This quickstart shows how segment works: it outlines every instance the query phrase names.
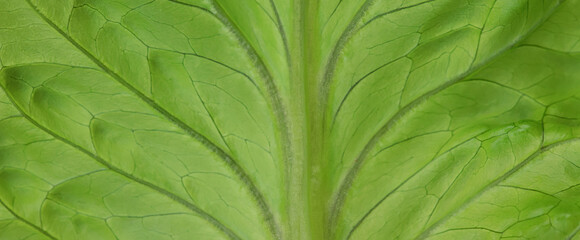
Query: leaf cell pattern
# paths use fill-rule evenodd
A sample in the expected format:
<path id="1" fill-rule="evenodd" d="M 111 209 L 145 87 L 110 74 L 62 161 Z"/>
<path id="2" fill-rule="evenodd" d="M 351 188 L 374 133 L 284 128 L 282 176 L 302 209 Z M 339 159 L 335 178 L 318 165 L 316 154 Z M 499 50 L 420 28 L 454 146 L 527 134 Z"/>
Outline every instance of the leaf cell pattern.
<path id="1" fill-rule="evenodd" d="M 580 0 L 327 0 L 243 0 L 0 0 L 0 219 L 0 239 L 559 239 L 580 240 Z"/>

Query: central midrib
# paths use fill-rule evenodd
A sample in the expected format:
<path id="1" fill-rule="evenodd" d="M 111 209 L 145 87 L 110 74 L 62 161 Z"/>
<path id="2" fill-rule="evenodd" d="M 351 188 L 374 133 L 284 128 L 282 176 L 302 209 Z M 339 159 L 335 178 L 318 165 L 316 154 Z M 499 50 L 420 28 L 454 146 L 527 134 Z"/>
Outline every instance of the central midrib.
<path id="1" fill-rule="evenodd" d="M 295 239 L 329 239 L 333 237 L 332 230 L 333 222 L 331 205 L 334 196 L 333 189 L 334 183 L 328 181 L 329 176 L 325 175 L 325 170 L 331 160 L 328 153 L 329 149 L 325 129 L 330 84 L 337 64 L 337 60 L 345 45 L 352 35 L 353 31 L 373 0 L 365 0 L 355 14 L 342 31 L 340 36 L 328 52 L 322 51 L 322 26 L 318 18 L 320 13 L 319 0 L 302 0 L 300 8 L 300 25 L 301 30 L 296 34 L 300 35 L 302 56 L 299 66 L 301 67 L 304 96 L 304 107 L 306 134 L 305 149 L 306 155 L 304 160 L 304 181 L 302 185 L 307 196 L 306 201 L 307 218 L 303 222 L 309 230 L 309 234 L 303 238 L 291 238 Z"/>
<path id="2" fill-rule="evenodd" d="M 299 54 L 300 57 L 292 56 L 291 71 L 297 74 L 292 76 L 292 83 L 301 83 L 304 116 L 303 120 L 302 133 L 305 139 L 299 146 L 303 146 L 304 159 L 296 159 L 301 162 L 297 167 L 301 171 L 295 171 L 290 177 L 294 179 L 294 184 L 298 183 L 302 194 L 301 204 L 290 206 L 304 209 L 290 209 L 290 211 L 297 210 L 303 212 L 300 222 L 297 226 L 290 226 L 290 233 L 301 232 L 297 235 L 293 234 L 287 235 L 291 239 L 329 239 L 333 237 L 329 228 L 332 224 L 328 222 L 330 218 L 329 212 L 332 194 L 332 183 L 328 182 L 324 170 L 329 163 L 327 142 L 325 138 L 325 124 L 330 80 L 334 72 L 337 58 L 349 37 L 354 27 L 365 10 L 371 0 L 366 0 L 345 29 L 336 43 L 329 52 L 322 52 L 322 29 L 318 18 L 320 13 L 320 0 L 303 0 L 299 3 L 299 15 L 294 34 L 297 38 L 293 47 L 297 47 L 300 51 L 291 51 L 291 54 Z M 289 196 L 292 205 L 293 196 Z"/>
<path id="3" fill-rule="evenodd" d="M 306 181 L 303 185 L 307 194 L 306 204 L 308 215 L 307 222 L 308 220 L 309 234 L 308 239 L 326 239 L 324 226 L 326 205 L 328 195 L 324 188 L 325 184 L 323 175 L 324 163 L 326 156 L 324 146 L 324 132 L 323 123 L 324 103 L 320 93 L 322 76 L 320 70 L 322 66 L 320 52 L 320 27 L 317 20 L 319 7 L 319 0 L 303 0 L 301 29 L 303 58 L 300 66 L 303 66 L 303 87 L 305 100 L 304 103 L 306 135 L 305 134 L 306 142 L 306 159 L 303 160 L 306 167 L 304 171 Z"/>
<path id="4" fill-rule="evenodd" d="M 318 27 L 316 23 L 318 0 L 300 0 L 294 2 L 293 9 L 295 14 L 290 31 L 288 42 L 289 46 L 290 91 L 291 95 L 287 97 L 290 122 L 289 130 L 294 148 L 294 159 L 289 159 L 287 200 L 288 222 L 283 239 L 324 239 L 322 226 L 325 207 L 321 200 L 325 198 L 320 192 L 320 176 L 315 169 L 320 166 L 322 139 L 320 133 L 322 132 L 320 114 L 321 106 L 317 105 L 318 89 L 318 72 L 320 68 L 320 62 L 316 49 L 319 44 L 318 34 Z"/>

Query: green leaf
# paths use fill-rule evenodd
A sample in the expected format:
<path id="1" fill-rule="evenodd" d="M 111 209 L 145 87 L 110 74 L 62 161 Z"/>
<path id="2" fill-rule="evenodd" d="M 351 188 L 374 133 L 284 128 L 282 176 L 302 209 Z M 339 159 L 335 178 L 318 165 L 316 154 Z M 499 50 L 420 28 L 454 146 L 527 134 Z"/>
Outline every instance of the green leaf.
<path id="1" fill-rule="evenodd" d="M 327 0 L 244 0 L 0 0 L 0 229 L 0 239 L 501 239 L 580 239 L 580 0 Z"/>

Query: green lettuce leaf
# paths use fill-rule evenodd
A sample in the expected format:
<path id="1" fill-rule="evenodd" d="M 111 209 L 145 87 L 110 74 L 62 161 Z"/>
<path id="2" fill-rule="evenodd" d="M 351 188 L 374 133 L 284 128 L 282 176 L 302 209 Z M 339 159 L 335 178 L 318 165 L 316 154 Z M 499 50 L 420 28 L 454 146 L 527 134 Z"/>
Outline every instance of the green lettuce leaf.
<path id="1" fill-rule="evenodd" d="M 580 0 L 97 0 L 0 0 L 0 229 L 0 239 L 460 239 L 580 239 Z"/>

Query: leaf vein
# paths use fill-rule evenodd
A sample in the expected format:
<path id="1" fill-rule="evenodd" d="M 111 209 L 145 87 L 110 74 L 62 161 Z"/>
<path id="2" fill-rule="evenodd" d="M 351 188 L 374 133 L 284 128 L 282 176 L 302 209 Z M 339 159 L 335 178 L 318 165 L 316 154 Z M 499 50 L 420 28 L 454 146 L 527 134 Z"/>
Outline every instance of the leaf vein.
<path id="1" fill-rule="evenodd" d="M 18 220 L 22 222 L 31 227 L 37 231 L 51 239 L 56 240 L 57 238 L 53 236 L 49 233 L 40 227 L 25 219 L 19 215 L 17 214 L 11 209 L 0 199 L 0 205 L 1 205 L 8 211 Z"/>

